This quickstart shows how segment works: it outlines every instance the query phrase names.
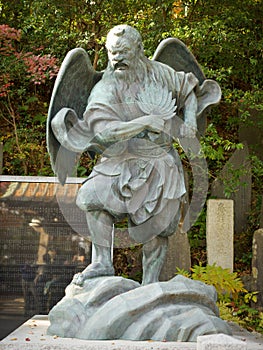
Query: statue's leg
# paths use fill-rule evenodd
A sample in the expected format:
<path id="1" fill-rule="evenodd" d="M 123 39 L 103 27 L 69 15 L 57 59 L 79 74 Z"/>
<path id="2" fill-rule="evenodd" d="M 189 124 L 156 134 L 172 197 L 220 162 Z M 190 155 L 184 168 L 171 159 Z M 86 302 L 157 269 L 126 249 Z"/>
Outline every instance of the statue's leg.
<path id="1" fill-rule="evenodd" d="M 165 261 L 168 245 L 168 236 L 172 235 L 176 230 L 178 223 L 180 219 L 180 200 L 172 200 L 174 201 L 169 201 L 162 211 L 157 215 L 154 216 L 143 225 L 145 232 L 155 232 L 156 234 L 155 238 L 150 239 L 144 243 L 143 248 L 143 279 L 142 283 L 143 285 L 151 283 L 158 282 L 160 273 Z"/>
<path id="2" fill-rule="evenodd" d="M 160 273 L 165 260 L 167 250 L 168 242 L 168 237 L 155 236 L 152 240 L 146 242 L 143 246 L 143 279 L 142 284 L 145 285 L 151 283 L 158 282 Z"/>
<path id="3" fill-rule="evenodd" d="M 91 236 L 92 244 L 92 255 L 91 264 L 85 269 L 80 273 L 75 275 L 72 282 L 78 285 L 82 285 L 85 280 L 91 278 L 103 276 L 110 276 L 114 275 L 114 270 L 111 257 L 112 234 L 113 226 L 113 219 L 111 215 L 104 211 L 92 211 L 86 213 L 89 232 Z"/>

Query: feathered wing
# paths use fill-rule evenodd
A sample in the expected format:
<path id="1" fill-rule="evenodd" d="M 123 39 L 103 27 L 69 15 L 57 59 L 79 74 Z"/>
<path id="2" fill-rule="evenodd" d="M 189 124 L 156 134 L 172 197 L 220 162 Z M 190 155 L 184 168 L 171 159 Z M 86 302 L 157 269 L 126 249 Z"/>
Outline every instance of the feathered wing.
<path id="1" fill-rule="evenodd" d="M 67 176 L 71 176 L 77 160 L 80 154 L 71 151 L 62 146 L 56 137 L 52 129 L 51 123 L 56 114 L 64 108 L 69 108 L 75 111 L 77 118 L 81 120 L 86 107 L 88 98 L 93 87 L 101 78 L 103 73 L 95 71 L 85 50 L 81 48 L 76 48 L 68 52 L 63 62 L 57 77 L 52 94 L 48 113 L 47 124 L 47 145 L 50 156 L 52 168 L 54 172 L 58 177 L 59 181 L 63 184 L 65 183 Z"/>
<path id="2" fill-rule="evenodd" d="M 198 79 L 201 85 L 205 79 L 205 76 L 202 70 L 194 56 L 183 42 L 176 38 L 168 38 L 163 40 L 158 46 L 154 54 L 153 59 L 154 60 L 164 63 L 168 65 L 177 71 L 192 72 Z"/>
<path id="3" fill-rule="evenodd" d="M 186 73 L 192 72 L 195 75 L 199 82 L 199 88 L 197 92 L 199 105 L 198 108 L 197 124 L 198 130 L 200 134 L 204 134 L 206 127 L 206 116 L 209 109 L 209 106 L 217 104 L 221 98 L 221 90 L 219 86 L 215 81 L 207 79 L 193 54 L 189 50 L 185 44 L 176 38 L 169 38 L 163 40 L 158 46 L 152 59 L 168 65 L 176 71 L 183 71 Z"/>

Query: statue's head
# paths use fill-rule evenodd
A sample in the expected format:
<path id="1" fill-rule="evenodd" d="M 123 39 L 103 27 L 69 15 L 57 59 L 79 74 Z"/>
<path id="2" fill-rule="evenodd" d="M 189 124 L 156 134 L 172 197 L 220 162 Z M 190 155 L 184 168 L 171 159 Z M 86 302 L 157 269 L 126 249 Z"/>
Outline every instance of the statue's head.
<path id="1" fill-rule="evenodd" d="M 143 53 L 143 48 L 141 36 L 139 32 L 135 29 L 127 25 L 119 25 L 110 30 L 107 36 L 106 47 L 108 51 L 109 65 L 119 76 L 124 75 L 125 77 L 125 72 L 127 71 L 135 65 L 137 60 Z"/>

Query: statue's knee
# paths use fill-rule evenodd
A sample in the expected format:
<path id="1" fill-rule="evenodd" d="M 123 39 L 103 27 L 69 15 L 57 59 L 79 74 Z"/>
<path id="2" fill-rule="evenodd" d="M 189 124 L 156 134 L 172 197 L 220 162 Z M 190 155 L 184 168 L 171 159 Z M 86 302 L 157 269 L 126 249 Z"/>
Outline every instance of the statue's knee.
<path id="1" fill-rule="evenodd" d="M 85 186 L 81 187 L 79 191 L 76 199 L 76 203 L 77 205 L 81 210 L 88 211 L 103 210 L 103 205 L 102 201 L 99 200 L 96 194 L 93 190 L 91 186 L 88 187 L 84 185 Z"/>
<path id="2" fill-rule="evenodd" d="M 89 191 L 83 191 L 82 188 L 81 188 L 78 193 L 76 200 L 76 203 L 79 208 L 85 211 L 89 210 L 90 204 L 90 196 L 88 192 Z"/>
<path id="3" fill-rule="evenodd" d="M 83 197 L 78 195 L 76 201 L 76 205 L 82 210 L 86 210 L 86 207 L 84 199 L 82 198 Z"/>

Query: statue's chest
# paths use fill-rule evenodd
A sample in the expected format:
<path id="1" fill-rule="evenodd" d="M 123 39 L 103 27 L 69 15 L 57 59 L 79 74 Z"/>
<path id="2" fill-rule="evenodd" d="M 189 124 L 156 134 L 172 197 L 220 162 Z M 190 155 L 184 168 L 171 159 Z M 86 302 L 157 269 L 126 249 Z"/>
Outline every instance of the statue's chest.
<path id="1" fill-rule="evenodd" d="M 121 107 L 125 122 L 126 121 L 133 120 L 144 115 L 157 114 L 161 114 L 166 111 L 166 104 L 169 109 L 171 104 L 172 96 L 167 87 L 163 86 L 159 86 L 156 84 L 150 84 L 145 87 L 137 86 L 139 85 L 129 87 L 127 90 L 122 92 L 121 103 Z"/>

